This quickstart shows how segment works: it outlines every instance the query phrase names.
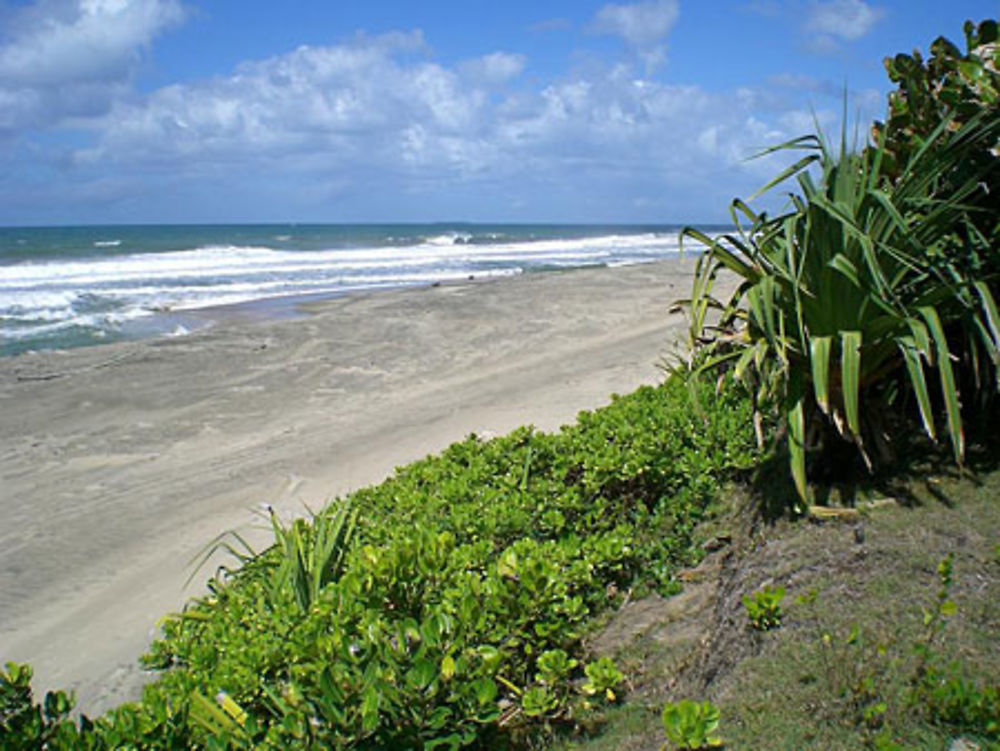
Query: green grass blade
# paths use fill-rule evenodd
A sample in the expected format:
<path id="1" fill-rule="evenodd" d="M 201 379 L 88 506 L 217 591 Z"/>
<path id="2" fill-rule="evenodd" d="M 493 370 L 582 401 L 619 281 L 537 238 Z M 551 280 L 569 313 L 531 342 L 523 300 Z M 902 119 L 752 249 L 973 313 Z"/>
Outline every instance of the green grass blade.
<path id="1" fill-rule="evenodd" d="M 310 581 L 309 572 L 311 567 L 310 563 L 308 546 L 310 542 L 306 536 L 311 533 L 305 529 L 305 522 L 301 523 L 297 520 L 292 523 L 291 528 L 294 543 L 295 559 L 293 574 L 293 583 L 296 599 L 302 611 L 307 612 L 311 604 L 310 593 Z"/>
<path id="2" fill-rule="evenodd" d="M 258 552 L 237 532 L 231 530 L 219 534 L 188 562 L 192 570 L 184 585 L 186 588 L 209 560 L 218 552 L 224 552 L 234 558 L 239 566 L 243 566 L 258 556 Z M 228 567 L 220 566 L 216 571 L 228 571 Z M 232 538 L 236 543 L 229 542 L 227 538 Z"/>
<path id="3" fill-rule="evenodd" d="M 986 349 L 986 354 L 992 363 L 993 369 L 993 373 L 996 384 L 997 391 L 1000 392 L 1000 353 L 997 349 L 991 333 L 983 322 L 980 317 L 976 317 L 973 322 L 975 330 L 979 333 L 979 337 L 983 347 Z M 979 374 L 978 345 L 974 339 L 969 342 L 971 353 L 976 360 L 974 364 L 977 374 Z M 981 384 L 977 375 L 976 388 L 978 392 L 981 388 Z"/>
<path id="4" fill-rule="evenodd" d="M 329 583 L 340 577 L 347 549 L 351 539 L 356 519 L 356 513 L 349 498 L 337 503 L 335 509 L 328 508 L 312 518 L 312 544 L 308 561 L 310 582 L 309 595 L 309 603 L 315 602 L 323 588 Z"/>
<path id="5" fill-rule="evenodd" d="M 859 413 L 860 374 L 861 357 L 860 350 L 862 342 L 862 331 L 842 331 L 841 337 L 842 390 L 845 412 L 849 429 L 856 439 L 861 436 Z"/>
<path id="6" fill-rule="evenodd" d="M 891 197 L 881 190 L 871 190 L 869 194 L 880 206 L 883 210 L 885 218 L 905 237 L 910 233 L 905 219 L 893 203 Z"/>
<path id="7" fill-rule="evenodd" d="M 224 737 L 230 733 L 237 733 L 239 729 L 236 722 L 213 702 L 196 690 L 191 693 L 190 702 L 190 715 L 192 720 L 206 730 L 212 735 L 218 737 Z"/>
<path id="8" fill-rule="evenodd" d="M 816 150 L 820 148 L 822 144 L 820 138 L 815 134 L 800 136 L 782 143 L 768 147 L 750 157 L 747 161 L 763 157 L 779 151 L 799 149 L 806 150 Z"/>

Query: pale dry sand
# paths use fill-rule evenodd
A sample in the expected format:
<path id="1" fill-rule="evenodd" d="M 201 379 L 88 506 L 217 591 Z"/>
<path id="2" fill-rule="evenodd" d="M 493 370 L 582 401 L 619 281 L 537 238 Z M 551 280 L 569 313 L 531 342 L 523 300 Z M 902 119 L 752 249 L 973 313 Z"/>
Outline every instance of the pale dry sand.
<path id="1" fill-rule="evenodd" d="M 604 404 L 612 392 L 625 392 L 662 377 L 655 363 L 684 332 L 684 317 L 667 313 L 670 302 L 689 293 L 691 259 L 614 269 L 584 270 L 337 299 L 308 305 L 309 314 L 295 319 L 263 320 L 239 311 L 217 312 L 218 324 L 185 337 L 0 359 L 0 661 L 28 661 L 36 667 L 36 690 L 60 687 L 77 691 L 80 708 L 91 715 L 137 695 L 144 677 L 135 662 L 149 642 L 159 618 L 199 592 L 198 584 L 185 587 L 192 559 L 217 533 L 260 523 L 253 511 L 266 502 L 289 514 L 386 477 L 394 467 L 436 451 L 472 432 L 503 433 L 525 423 L 549 430 L 571 421 L 579 410 Z"/>

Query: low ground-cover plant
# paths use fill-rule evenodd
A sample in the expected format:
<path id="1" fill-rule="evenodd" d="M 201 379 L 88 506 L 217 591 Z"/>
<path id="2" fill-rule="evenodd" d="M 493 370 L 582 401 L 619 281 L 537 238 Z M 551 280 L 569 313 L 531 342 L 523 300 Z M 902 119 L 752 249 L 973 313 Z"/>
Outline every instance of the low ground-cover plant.
<path id="1" fill-rule="evenodd" d="M 718 748 L 724 745 L 721 739 L 715 734 L 720 722 L 720 711 L 716 706 L 707 701 L 701 703 L 686 699 L 675 703 L 668 703 L 664 706 L 661 717 L 664 730 L 669 743 L 663 746 L 664 751 L 669 748 L 703 751 L 712 748 Z"/>
<path id="2" fill-rule="evenodd" d="M 1000 680 L 987 684 L 978 684 L 964 676 L 961 662 L 946 663 L 943 652 L 947 622 L 957 611 L 957 605 L 949 598 L 954 576 L 954 554 L 948 554 L 937 566 L 939 585 L 937 595 L 931 606 L 924 608 L 923 621 L 926 631 L 923 639 L 914 645 L 918 660 L 912 679 L 912 703 L 919 704 L 930 722 L 980 734 L 992 741 L 1000 741 Z"/>
<path id="3" fill-rule="evenodd" d="M 911 641 L 902 642 L 884 634 L 881 638 L 864 632 L 855 623 L 846 634 L 823 633 L 815 635 L 814 646 L 819 651 L 823 680 L 828 684 L 831 696 L 841 703 L 837 719 L 856 727 L 860 743 L 880 749 L 901 749 L 894 736 L 905 715 L 912 715 L 931 725 L 944 727 L 953 732 L 967 732 L 987 742 L 1000 742 L 1000 683 L 971 680 L 967 675 L 967 665 L 947 657 L 951 651 L 947 636 L 947 623 L 957 614 L 957 606 L 950 598 L 954 569 L 954 557 L 950 554 L 939 562 L 937 569 L 938 588 L 931 602 L 922 608 L 922 633 Z M 817 605 L 818 595 L 815 590 L 796 600 L 808 615 Z"/>
<path id="4" fill-rule="evenodd" d="M 623 680 L 624 676 L 611 659 L 607 657 L 602 657 L 585 667 L 586 681 L 581 688 L 587 695 L 600 697 L 609 702 L 614 702 L 617 698 L 615 691 Z"/>
<path id="5" fill-rule="evenodd" d="M 32 699 L 31 679 L 33 672 L 30 666 L 7 663 L 4 670 L 0 670 L 0 747 L 6 748 L 53 747 L 72 747 L 80 735 L 75 725 L 68 720 L 73 701 L 72 696 L 60 691 L 48 692 L 41 703 L 34 703 Z"/>
<path id="6" fill-rule="evenodd" d="M 785 588 L 767 585 L 750 595 L 744 595 L 742 601 L 746 610 L 750 626 L 757 630 L 768 630 L 780 627 L 783 615 L 781 605 L 786 592 Z"/>
<path id="7" fill-rule="evenodd" d="M 307 520 L 275 526 L 276 544 L 232 573 L 211 581 L 209 594 L 168 621 L 145 661 L 164 675 L 145 689 L 142 702 L 122 707 L 97 720 L 77 746 L 212 747 L 451 748 L 513 746 L 549 722 L 573 720 L 569 707 L 570 685 L 588 686 L 603 699 L 615 698 L 621 674 L 607 661 L 582 662 L 579 639 L 587 619 L 616 602 L 633 584 L 667 585 L 670 571 L 697 558 L 692 532 L 728 475 L 755 464 L 749 402 L 736 390 L 701 389 L 695 401 L 686 385 L 676 379 L 659 388 L 645 387 L 599 411 L 581 414 L 578 423 L 550 436 L 526 428 L 487 443 L 471 437 L 440 454 L 400 469 L 395 477 Z"/>

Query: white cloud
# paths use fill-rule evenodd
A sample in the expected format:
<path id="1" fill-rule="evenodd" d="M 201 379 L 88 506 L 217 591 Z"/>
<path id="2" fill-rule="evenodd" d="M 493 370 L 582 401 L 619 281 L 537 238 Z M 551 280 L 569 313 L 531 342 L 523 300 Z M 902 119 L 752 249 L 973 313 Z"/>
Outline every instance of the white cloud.
<path id="1" fill-rule="evenodd" d="M 71 157 L 52 159 L 45 176 L 53 205 L 80 205 L 87 200 L 122 212 L 111 217 L 133 221 L 241 219 L 231 213 L 234 204 L 269 213 L 241 218 L 312 218 L 318 220 L 418 220 L 433 217 L 504 218 L 532 220 L 691 220 L 704 218 L 707 206 L 720 218 L 732 196 L 750 194 L 774 168 L 774 161 L 743 162 L 763 147 L 799 135 L 801 103 L 775 99 L 767 85 L 734 93 L 710 93 L 697 86 L 670 85 L 638 78 L 633 66 L 595 67 L 537 85 L 518 79 L 528 64 L 522 56 L 499 52 L 450 66 L 434 61 L 420 32 L 356 38 L 337 45 L 299 48 L 282 55 L 244 62 L 226 75 L 119 99 L 105 116 L 91 119 L 92 134 L 67 149 Z M 0 178 L 0 194 L 17 200 L 43 185 L 37 165 L 30 174 L 15 168 Z"/>
<path id="2" fill-rule="evenodd" d="M 753 0 L 746 4 L 745 9 L 751 12 L 767 17 L 778 17 L 782 12 L 781 6 L 777 0 Z"/>
<path id="3" fill-rule="evenodd" d="M 679 12 L 677 0 L 657 0 L 653 2 L 626 5 L 607 4 L 598 11 L 595 23 L 597 29 L 602 32 L 618 35 L 630 44 L 638 48 L 643 48 L 657 43 L 668 34 L 678 18 Z"/>
<path id="4" fill-rule="evenodd" d="M 527 203 L 535 218 L 559 219 L 568 202 L 593 201 L 596 218 L 609 218 L 640 205 L 665 211 L 661 198 L 681 186 L 689 212 L 699 203 L 717 205 L 719 213 L 741 187 L 733 183 L 733 174 L 753 175 L 744 193 L 756 188 L 765 165 L 742 161 L 765 145 L 797 134 L 782 129 L 778 114 L 756 111 L 758 99 L 708 93 L 695 86 L 670 86 L 636 78 L 628 65 L 553 82 L 536 91 L 508 90 L 505 84 L 526 65 L 522 57 L 498 52 L 451 68 L 405 53 L 421 47 L 422 39 L 418 34 L 363 38 L 333 47 L 302 47 L 288 54 L 243 64 L 229 76 L 155 91 L 146 100 L 120 104 L 107 118 L 99 144 L 76 153 L 78 170 L 100 173 L 110 165 L 126 166 L 148 180 L 157 173 L 172 181 L 275 177 L 305 186 L 335 185 L 340 204 L 376 187 L 398 211 L 416 195 L 442 202 L 442 211 L 459 212 L 471 204 L 512 206 L 525 195 L 545 196 Z M 634 201 L 636 191 L 648 191 L 648 200 Z"/>
<path id="5" fill-rule="evenodd" d="M 0 114 L 0 130 L 10 130 L 56 121 L 71 116 L 91 116 L 106 111 L 115 97 L 123 92 L 141 61 L 142 54 L 157 34 L 183 20 L 184 11 L 177 0 L 41 0 L 34 5 L 27 6 L 9 18 L 5 37 L 0 43 L 0 100 L 12 103 Z"/>
<path id="6" fill-rule="evenodd" d="M 569 31 L 573 28 L 573 24 L 568 18 L 556 17 L 543 20 L 533 24 L 529 27 L 529 31 L 536 33 L 545 33 Z"/>
<path id="7" fill-rule="evenodd" d="M 462 73 L 472 79 L 486 83 L 501 83 L 516 77 L 523 71 L 527 61 L 525 55 L 496 52 L 488 55 L 464 62 L 460 67 Z"/>
<path id="8" fill-rule="evenodd" d="M 868 34 L 885 13 L 883 9 L 871 6 L 862 0 L 831 0 L 827 2 L 814 2 L 809 6 L 806 29 L 822 36 L 833 37 L 848 41 L 854 41 Z"/>
<path id="9" fill-rule="evenodd" d="M 653 1 L 634 4 L 609 4 L 602 7 L 595 16 L 594 27 L 595 32 L 619 36 L 643 59 L 648 69 L 653 68 L 664 60 L 666 51 L 664 41 L 678 19 L 679 13 L 679 0 L 651 0 Z"/>
<path id="10" fill-rule="evenodd" d="M 107 119 L 99 147 L 80 155 L 86 160 L 137 160 L 170 162 L 178 155 L 225 162 L 238 157 L 251 163 L 298 153 L 313 156 L 315 163 L 349 164 L 398 158 L 421 163 L 425 151 L 436 148 L 455 153 L 454 146 L 444 147 L 446 138 L 459 134 L 473 138 L 481 124 L 486 83 L 499 84 L 523 64 L 514 56 L 487 56 L 473 65 L 477 85 L 469 85 L 463 74 L 423 60 L 410 60 L 406 54 L 424 48 L 422 34 L 414 33 L 358 38 L 348 44 L 326 47 L 301 47 L 291 53 L 240 65 L 232 75 L 183 86 L 171 86 L 155 92 L 144 100 L 120 104 Z"/>

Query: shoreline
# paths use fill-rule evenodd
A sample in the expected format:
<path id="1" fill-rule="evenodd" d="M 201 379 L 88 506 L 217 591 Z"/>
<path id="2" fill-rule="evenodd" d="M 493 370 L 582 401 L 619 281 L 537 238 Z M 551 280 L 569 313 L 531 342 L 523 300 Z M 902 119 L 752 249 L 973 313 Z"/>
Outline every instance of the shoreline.
<path id="1" fill-rule="evenodd" d="M 11 278 L 2 285 L 0 312 L 10 325 L 0 340 L 0 357 L 37 350 L 68 349 L 186 333 L 187 319 L 201 309 L 281 298 L 321 297 L 403 289 L 439 282 L 464 281 L 468 275 L 488 276 L 649 261 L 680 253 L 680 225 L 488 225 L 443 223 L 406 225 L 304 225 L 295 231 L 272 225 L 201 225 L 137 226 L 127 232 L 83 227 L 0 229 L 0 265 L 11 268 Z"/>
<path id="2" fill-rule="evenodd" d="M 62 354 L 74 351 L 185 337 L 220 323 L 236 321 L 253 323 L 300 318 L 314 308 L 321 311 L 323 304 L 345 298 L 362 297 L 374 294 L 396 294 L 434 288 L 489 283 L 526 276 L 570 273 L 576 271 L 624 268 L 659 263 L 674 263 L 683 256 L 679 253 L 672 256 L 620 264 L 596 264 L 538 269 L 529 268 L 508 274 L 469 274 L 467 278 L 370 287 L 337 289 L 261 297 L 244 301 L 209 305 L 192 308 L 168 308 L 152 311 L 150 315 L 130 320 L 124 324 L 122 337 L 104 341 L 95 340 L 71 346 L 16 350 L 8 353 L 7 349 L 13 350 L 13 342 L 0 348 L 0 362 L 14 358 L 53 354 Z M 698 255 L 697 251 L 690 251 L 686 254 L 694 259 Z M 183 333 L 176 333 L 178 328 L 184 328 Z"/>
<path id="3" fill-rule="evenodd" d="M 0 542 L 0 661 L 32 662 L 37 690 L 74 689 L 80 711 L 92 715 L 137 696 L 144 677 L 136 662 L 154 632 L 156 621 L 197 594 L 213 568 L 205 566 L 185 589 L 192 558 L 222 531 L 249 528 L 262 502 L 291 515 L 388 476 L 395 467 L 437 451 L 473 432 L 502 434 L 525 423 L 549 431 L 620 393 L 660 379 L 656 361 L 685 329 L 684 317 L 666 312 L 671 301 L 689 294 L 694 257 L 612 268 L 581 269 L 345 296 L 298 305 L 302 316 L 260 319 L 230 310 L 213 324 L 179 337 L 141 340 L 0 359 L 1 457 L 0 495 L 5 521 Z"/>

